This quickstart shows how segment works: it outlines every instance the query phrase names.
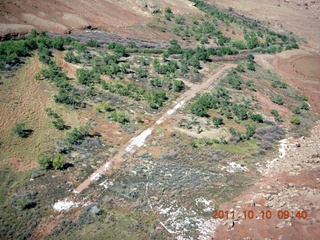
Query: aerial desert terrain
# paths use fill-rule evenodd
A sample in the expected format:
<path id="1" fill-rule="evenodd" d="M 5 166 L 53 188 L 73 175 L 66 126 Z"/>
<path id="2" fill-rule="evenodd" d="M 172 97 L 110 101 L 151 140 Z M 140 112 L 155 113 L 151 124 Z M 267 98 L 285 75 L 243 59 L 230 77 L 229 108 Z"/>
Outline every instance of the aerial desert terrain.
<path id="1" fill-rule="evenodd" d="M 152 0 L 38 1 L 5 0 L 0 3 L 0 239 L 281 239 L 320 239 L 320 1 L 284 0 L 241 0 L 237 1 L 217 0 L 194 0 L 158 1 Z"/>

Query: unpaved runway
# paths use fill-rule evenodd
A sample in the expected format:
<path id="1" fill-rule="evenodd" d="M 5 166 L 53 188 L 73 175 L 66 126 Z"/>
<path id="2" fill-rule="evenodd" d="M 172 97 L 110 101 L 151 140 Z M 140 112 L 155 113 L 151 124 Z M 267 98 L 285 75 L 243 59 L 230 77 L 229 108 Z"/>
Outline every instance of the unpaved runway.
<path id="1" fill-rule="evenodd" d="M 99 179 L 102 175 L 106 174 L 110 174 L 112 170 L 121 164 L 124 160 L 123 155 L 126 154 L 133 154 L 139 147 L 143 146 L 146 140 L 153 132 L 156 128 L 164 122 L 168 120 L 172 114 L 173 114 L 187 102 L 197 95 L 199 93 L 210 90 L 215 87 L 221 78 L 226 72 L 229 69 L 238 66 L 235 64 L 227 64 L 220 68 L 211 76 L 202 83 L 198 85 L 194 84 L 191 89 L 182 94 L 176 101 L 176 105 L 170 110 L 165 113 L 154 123 L 147 129 L 120 147 L 117 154 L 111 158 L 103 165 L 98 169 L 75 189 L 73 193 L 80 193 L 85 189 L 93 182 Z"/>

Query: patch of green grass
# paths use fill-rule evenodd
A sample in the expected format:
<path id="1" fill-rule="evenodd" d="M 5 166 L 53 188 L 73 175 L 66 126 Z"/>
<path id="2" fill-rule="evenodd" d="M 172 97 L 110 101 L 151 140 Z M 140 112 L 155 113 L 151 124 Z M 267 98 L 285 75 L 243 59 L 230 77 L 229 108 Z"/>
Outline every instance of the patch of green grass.
<path id="1" fill-rule="evenodd" d="M 253 139 L 252 139 L 250 140 L 249 140 L 235 144 L 230 143 L 226 144 L 214 144 L 215 148 L 216 148 L 230 154 L 240 156 L 249 155 L 254 152 L 258 150 L 259 148 L 257 145 L 258 141 Z"/>

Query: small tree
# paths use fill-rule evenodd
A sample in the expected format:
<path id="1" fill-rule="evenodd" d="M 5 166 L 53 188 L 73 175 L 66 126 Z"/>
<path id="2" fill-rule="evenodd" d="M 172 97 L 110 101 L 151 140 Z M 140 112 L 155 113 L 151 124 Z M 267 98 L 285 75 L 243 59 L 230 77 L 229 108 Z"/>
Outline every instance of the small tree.
<path id="1" fill-rule="evenodd" d="M 29 135 L 25 128 L 25 123 L 20 123 L 16 124 L 13 128 L 13 132 L 19 136 L 20 137 L 25 138 L 29 136 Z"/>
<path id="2" fill-rule="evenodd" d="M 166 7 L 165 10 L 165 18 L 169 21 L 171 21 L 171 19 L 173 16 L 173 15 L 172 11 L 170 7 Z"/>
<path id="3" fill-rule="evenodd" d="M 295 106 L 293 110 L 292 109 L 293 113 L 297 114 L 300 114 L 300 107 L 299 106 Z"/>
<path id="4" fill-rule="evenodd" d="M 300 108 L 304 110 L 309 110 L 309 106 L 308 103 L 304 102 L 303 102 Z"/>
<path id="5" fill-rule="evenodd" d="M 291 123 L 296 125 L 300 125 L 301 122 L 299 116 L 293 115 L 295 116 L 291 116 L 290 119 L 290 121 Z"/>
<path id="6" fill-rule="evenodd" d="M 257 114 L 251 113 L 250 116 L 251 119 L 256 122 L 263 122 L 263 119 L 261 115 L 259 114 Z"/>
<path id="7" fill-rule="evenodd" d="M 246 137 L 248 141 L 254 134 L 256 129 L 256 127 L 252 124 L 248 123 L 246 126 Z"/>
<path id="8" fill-rule="evenodd" d="M 282 118 L 279 114 L 277 110 L 273 109 L 271 109 L 270 112 L 275 118 L 275 119 L 277 122 L 281 122 L 282 120 Z"/>
<path id="9" fill-rule="evenodd" d="M 59 115 L 57 113 L 56 114 L 54 110 L 50 108 L 46 108 L 45 110 L 48 116 L 56 118 L 59 118 Z"/>
<path id="10" fill-rule="evenodd" d="M 213 117 L 213 123 L 215 127 L 219 127 L 219 126 L 224 124 L 223 121 L 223 119 L 218 117 Z"/>
<path id="11" fill-rule="evenodd" d="M 43 156 L 39 158 L 38 159 L 37 161 L 40 166 L 46 169 L 48 169 L 52 168 L 52 158 L 47 156 Z"/>
<path id="12" fill-rule="evenodd" d="M 57 154 L 54 158 L 52 162 L 52 167 L 53 165 L 54 169 L 59 170 L 60 168 L 60 171 L 63 167 L 64 163 L 64 158 L 61 154 Z"/>
<path id="13" fill-rule="evenodd" d="M 255 71 L 256 70 L 254 62 L 250 61 L 247 65 L 247 68 L 252 71 Z"/>
<path id="14" fill-rule="evenodd" d="M 284 100 L 283 96 L 282 96 L 278 94 L 275 94 L 277 95 L 273 95 L 271 98 L 271 101 L 279 105 L 283 105 L 284 101 Z"/>
<path id="15" fill-rule="evenodd" d="M 243 66 L 243 65 L 240 64 L 234 69 L 238 72 L 245 72 L 245 70 Z"/>
<path id="16" fill-rule="evenodd" d="M 63 119 L 60 118 L 52 122 L 55 128 L 59 130 L 63 130 L 65 127 L 65 121 L 64 123 Z"/>

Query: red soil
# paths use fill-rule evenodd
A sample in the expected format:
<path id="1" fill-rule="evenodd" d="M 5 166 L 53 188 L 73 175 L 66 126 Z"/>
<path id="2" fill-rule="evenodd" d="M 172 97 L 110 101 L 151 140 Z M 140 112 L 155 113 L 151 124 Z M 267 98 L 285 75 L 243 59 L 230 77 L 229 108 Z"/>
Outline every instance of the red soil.
<path id="1" fill-rule="evenodd" d="M 188 2 L 182 0 L 178 0 L 174 2 L 168 1 L 154 1 L 150 0 L 144 1 L 112 1 L 98 0 L 94 1 L 76 0 L 62 1 L 64 0 L 48 1 L 35 0 L 29 1 L 14 0 L 10 1 L 0 1 L 0 39 L 14 35 L 18 35 L 22 33 L 28 32 L 33 28 L 40 30 L 46 30 L 50 32 L 67 33 L 73 30 L 78 29 L 97 28 L 117 33 L 123 33 L 129 36 L 134 37 L 148 38 L 150 29 L 146 28 L 146 25 L 153 16 L 150 12 L 169 6 L 172 8 L 174 13 L 183 14 L 199 14 L 200 12 Z M 160 36 L 151 33 L 151 37 Z"/>

